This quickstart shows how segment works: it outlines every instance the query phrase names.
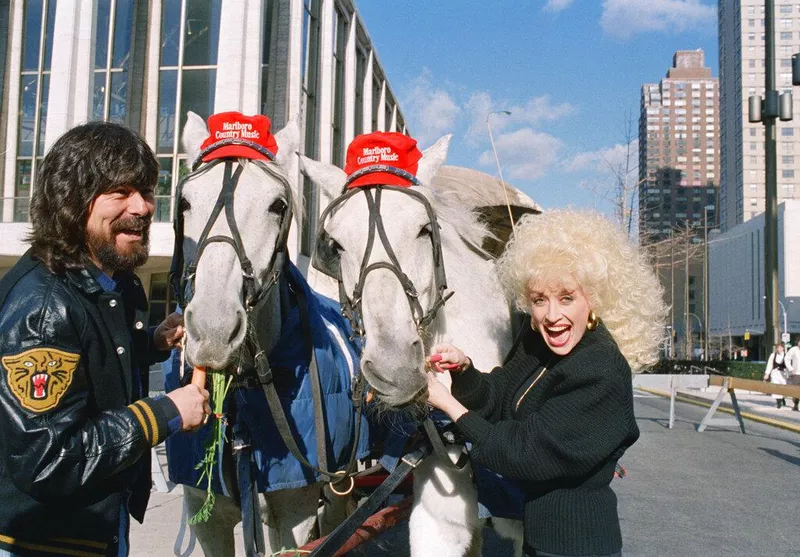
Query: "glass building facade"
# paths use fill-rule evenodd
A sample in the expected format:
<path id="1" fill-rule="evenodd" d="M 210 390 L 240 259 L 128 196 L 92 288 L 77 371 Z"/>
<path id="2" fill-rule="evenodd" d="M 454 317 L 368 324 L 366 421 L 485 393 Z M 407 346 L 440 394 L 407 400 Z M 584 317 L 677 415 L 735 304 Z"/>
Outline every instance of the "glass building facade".
<path id="1" fill-rule="evenodd" d="M 29 199 L 36 182 L 37 168 L 50 144 L 69 128 L 92 119 L 123 123 L 142 134 L 156 153 L 160 166 L 150 268 L 144 282 L 154 281 L 158 296 L 171 255 L 171 220 L 175 187 L 189 165 L 179 136 L 190 110 L 205 119 L 212 113 L 227 110 L 267 114 L 273 122 L 273 132 L 281 129 L 292 116 L 299 115 L 302 135 L 300 149 L 306 156 L 343 166 L 346 147 L 355 135 L 376 130 L 405 131 L 402 115 L 352 0 L 301 0 L 249 2 L 230 0 L 102 0 L 77 6 L 64 0 L 28 0 L 0 3 L 0 50 L 4 54 L 0 75 L 7 87 L 0 89 L 0 139 L 10 146 L 0 157 L 0 182 L 3 188 L 0 232 L 19 248 L 0 248 L 0 276 L 24 249 L 24 224 L 28 219 Z M 305 194 L 304 225 L 290 236 L 290 251 L 295 254 L 309 253 L 320 208 L 315 188 L 297 172 Z"/>

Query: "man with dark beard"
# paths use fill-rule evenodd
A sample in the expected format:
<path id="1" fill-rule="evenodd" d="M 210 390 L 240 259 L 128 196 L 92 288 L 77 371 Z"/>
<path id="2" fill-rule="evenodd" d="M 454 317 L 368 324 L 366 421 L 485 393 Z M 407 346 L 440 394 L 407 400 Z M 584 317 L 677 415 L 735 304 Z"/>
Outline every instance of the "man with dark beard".
<path id="1" fill-rule="evenodd" d="M 50 149 L 39 170 L 31 201 L 31 248 L 0 281 L 0 527 L 0 556 L 82 555 L 118 557 L 128 555 L 129 514 L 141 522 L 150 495 L 150 449 L 175 431 L 196 429 L 210 411 L 207 392 L 191 384 L 161 397 L 147 397 L 150 364 L 164 360 L 183 334 L 180 316 L 174 313 L 153 330 L 147 330 L 147 304 L 141 283 L 132 271 L 147 260 L 149 229 L 154 208 L 154 192 L 159 166 L 151 150 L 139 135 L 118 124 L 94 122 L 69 130 Z"/>

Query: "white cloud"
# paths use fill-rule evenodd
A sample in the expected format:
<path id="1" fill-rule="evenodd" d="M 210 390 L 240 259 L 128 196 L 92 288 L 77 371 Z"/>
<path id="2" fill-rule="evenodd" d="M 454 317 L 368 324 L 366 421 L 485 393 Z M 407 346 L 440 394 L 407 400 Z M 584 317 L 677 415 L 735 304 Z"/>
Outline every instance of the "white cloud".
<path id="1" fill-rule="evenodd" d="M 448 92 L 433 85 L 430 71 L 426 68 L 423 73 L 411 82 L 409 91 L 401 105 L 407 122 L 421 146 L 429 146 L 441 136 L 454 131 L 461 109 Z"/>
<path id="2" fill-rule="evenodd" d="M 531 128 L 527 127 L 512 132 L 499 135 L 495 141 L 496 147 L 505 178 L 509 180 L 533 180 L 542 176 L 557 162 L 559 154 L 563 147 L 563 143 L 558 139 L 545 133 L 536 131 Z M 479 158 L 479 162 L 482 166 L 497 168 L 492 150 L 482 152 Z"/>
<path id="3" fill-rule="evenodd" d="M 578 154 L 565 164 L 567 172 L 575 172 L 590 171 L 608 173 L 623 167 L 627 155 L 629 158 L 630 169 L 634 169 L 638 163 L 638 140 L 635 140 L 630 143 L 630 148 L 624 144 L 617 144 L 611 147 L 591 152 L 586 152 Z"/>
<path id="4" fill-rule="evenodd" d="M 492 116 L 491 122 L 493 133 L 515 125 L 536 125 L 544 121 L 555 121 L 576 111 L 575 107 L 567 103 L 553 104 L 549 95 L 544 95 L 530 98 L 523 104 L 516 104 L 497 102 L 492 99 L 490 94 L 486 92 L 477 92 L 472 94 L 464 107 L 465 111 L 470 115 L 471 122 L 467 135 L 469 143 L 476 144 L 488 139 L 487 118 L 492 111 L 505 110 L 510 111 L 509 115 L 499 114 Z"/>
<path id="5" fill-rule="evenodd" d="M 655 31 L 672 31 L 677 32 L 710 26 L 715 29 L 717 10 L 715 5 L 704 3 L 699 0 L 603 0 L 603 12 L 601 18 L 601 28 L 610 35 L 626 39 L 636 33 Z"/>
<path id="6" fill-rule="evenodd" d="M 565 9 L 572 4 L 574 0 L 548 0 L 544 8 L 545 11 L 553 12 L 557 12 L 561 11 Z"/>

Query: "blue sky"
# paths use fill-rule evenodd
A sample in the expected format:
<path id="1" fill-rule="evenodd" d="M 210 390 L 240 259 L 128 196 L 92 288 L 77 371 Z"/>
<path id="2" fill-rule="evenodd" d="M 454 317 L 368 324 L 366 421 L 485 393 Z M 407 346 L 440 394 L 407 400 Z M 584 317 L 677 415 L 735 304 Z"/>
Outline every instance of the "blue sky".
<path id="1" fill-rule="evenodd" d="M 632 117 L 632 134 L 637 134 L 641 84 L 663 78 L 676 50 L 703 49 L 713 76 L 718 76 L 716 1 L 702 0 L 439 0 L 406 0 L 399 2 L 360 0 L 357 6 L 411 130 L 424 149 L 445 133 L 454 133 L 447 162 L 497 174 L 485 120 L 490 111 L 508 109 L 512 115 L 491 115 L 492 130 L 506 181 L 516 185 L 546 209 L 562 206 L 593 207 L 610 214 L 613 210 L 604 196 L 613 180 L 607 164 L 615 164 L 623 158 L 627 116 Z"/>

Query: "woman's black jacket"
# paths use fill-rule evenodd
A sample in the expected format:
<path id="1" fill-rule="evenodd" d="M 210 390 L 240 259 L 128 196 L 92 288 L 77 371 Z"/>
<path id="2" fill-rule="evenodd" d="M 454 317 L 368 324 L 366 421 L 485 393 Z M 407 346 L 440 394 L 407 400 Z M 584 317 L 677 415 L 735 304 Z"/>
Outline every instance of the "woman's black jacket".
<path id="1" fill-rule="evenodd" d="M 595 331 L 588 331 L 572 351 L 564 357 L 554 356 L 538 333 L 527 327 L 521 334 L 503 366 L 485 375 L 471 367 L 453 377 L 452 394 L 470 410 L 457 421 L 459 428 L 473 444 L 471 455 L 474 462 L 519 482 L 525 493 L 524 528 L 526 554 L 534 554 L 534 549 L 562 555 L 606 555 L 619 551 L 622 545 L 616 497 L 610 486 L 618 459 L 640 436 L 634 416 L 631 369 L 607 329 L 601 324 Z M 531 379 L 541 374 L 537 382 L 528 389 Z"/>

